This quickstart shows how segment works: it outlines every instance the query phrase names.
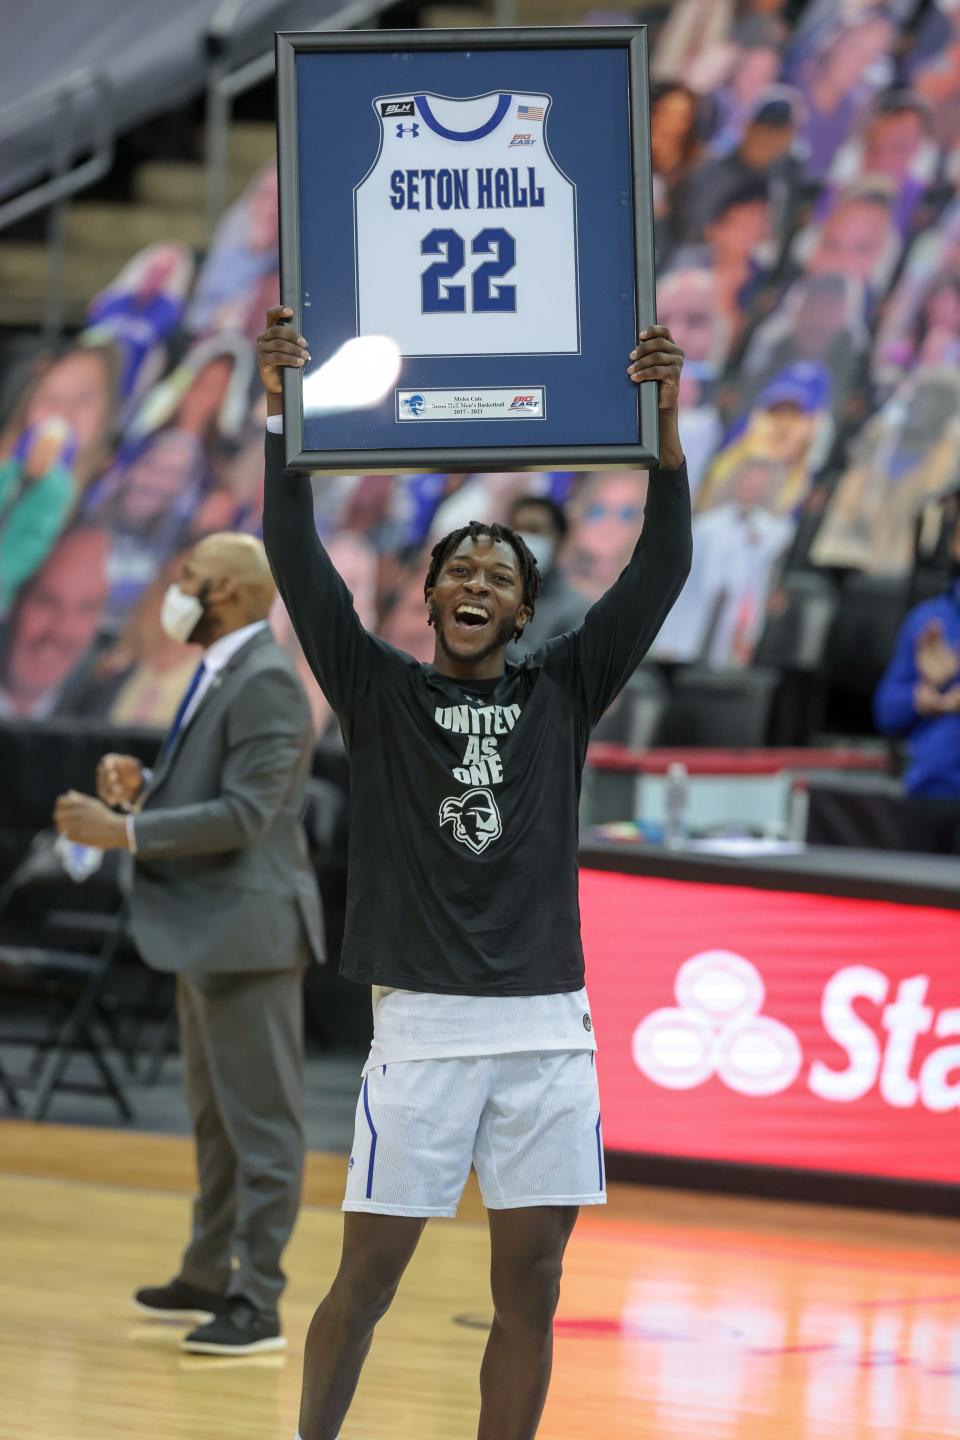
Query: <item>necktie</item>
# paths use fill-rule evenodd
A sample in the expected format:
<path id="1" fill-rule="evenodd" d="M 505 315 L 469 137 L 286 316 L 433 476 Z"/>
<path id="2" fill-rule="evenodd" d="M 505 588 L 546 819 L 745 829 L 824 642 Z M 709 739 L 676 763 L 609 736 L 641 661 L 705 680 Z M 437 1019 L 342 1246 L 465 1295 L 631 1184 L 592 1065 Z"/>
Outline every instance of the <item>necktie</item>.
<path id="1" fill-rule="evenodd" d="M 183 724 L 184 719 L 193 698 L 205 674 L 205 664 L 202 659 L 194 673 L 182 698 L 164 742 L 161 754 L 162 758 L 168 754 Z"/>

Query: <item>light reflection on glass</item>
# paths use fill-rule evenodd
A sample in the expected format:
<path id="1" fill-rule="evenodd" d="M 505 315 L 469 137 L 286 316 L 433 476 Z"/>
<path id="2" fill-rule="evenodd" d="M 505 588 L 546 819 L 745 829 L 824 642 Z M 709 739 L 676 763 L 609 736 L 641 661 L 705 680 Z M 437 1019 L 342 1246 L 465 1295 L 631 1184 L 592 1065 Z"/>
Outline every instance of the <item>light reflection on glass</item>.
<path id="1" fill-rule="evenodd" d="M 364 336 L 349 340 L 320 367 L 303 378 L 303 407 L 306 415 L 341 413 L 372 406 L 382 400 L 399 375 L 401 359 L 399 349 L 394 341 L 384 336 Z"/>

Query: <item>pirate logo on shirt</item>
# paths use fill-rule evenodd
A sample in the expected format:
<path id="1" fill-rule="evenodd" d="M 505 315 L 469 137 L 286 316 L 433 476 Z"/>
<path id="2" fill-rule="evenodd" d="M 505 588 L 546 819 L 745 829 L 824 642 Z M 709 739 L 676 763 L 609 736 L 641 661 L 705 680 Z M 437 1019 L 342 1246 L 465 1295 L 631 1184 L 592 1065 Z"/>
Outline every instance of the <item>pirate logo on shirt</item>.
<path id="1" fill-rule="evenodd" d="M 448 797 L 441 804 L 439 817 L 441 826 L 451 824 L 454 838 L 477 854 L 481 853 L 502 834 L 501 817 L 492 792 L 486 788 L 471 788 L 459 797 Z"/>

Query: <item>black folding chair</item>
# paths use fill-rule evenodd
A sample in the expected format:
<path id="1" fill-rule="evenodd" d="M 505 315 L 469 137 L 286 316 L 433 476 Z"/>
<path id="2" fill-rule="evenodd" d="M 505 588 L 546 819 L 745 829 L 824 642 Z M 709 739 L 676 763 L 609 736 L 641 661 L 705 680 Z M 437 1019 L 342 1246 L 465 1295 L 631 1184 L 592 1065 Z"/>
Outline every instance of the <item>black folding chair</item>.
<path id="1" fill-rule="evenodd" d="M 107 1051 L 120 1040 L 117 1019 L 109 1001 L 109 987 L 126 930 L 129 857 L 111 853 L 103 858 L 114 903 L 113 913 L 97 915 L 91 930 L 101 938 L 93 953 L 37 943 L 37 924 L 16 919 L 16 909 L 29 893 L 48 895 L 73 884 L 64 873 L 53 832 L 46 831 L 37 836 L 23 862 L 0 888 L 0 989 L 31 1002 L 44 1002 L 53 1009 L 46 1034 L 27 1034 L 13 1029 L 0 1036 L 7 1044 L 32 1047 L 33 1059 L 24 1077 L 0 1073 L 0 1084 L 12 1109 L 24 1110 L 29 1119 L 43 1120 L 57 1091 L 110 1096 L 124 1120 L 132 1120 L 133 1111 L 117 1069 Z M 99 1083 L 69 1077 L 71 1062 L 85 1054 L 99 1076 Z M 29 1105 L 24 1106 L 20 1091 L 33 1090 Z"/>
<path id="2" fill-rule="evenodd" d="M 690 747 L 754 748 L 766 745 L 777 675 L 775 671 L 759 667 L 743 670 L 720 671 L 697 666 L 674 673 L 672 690 L 650 743 L 659 747 Z"/>

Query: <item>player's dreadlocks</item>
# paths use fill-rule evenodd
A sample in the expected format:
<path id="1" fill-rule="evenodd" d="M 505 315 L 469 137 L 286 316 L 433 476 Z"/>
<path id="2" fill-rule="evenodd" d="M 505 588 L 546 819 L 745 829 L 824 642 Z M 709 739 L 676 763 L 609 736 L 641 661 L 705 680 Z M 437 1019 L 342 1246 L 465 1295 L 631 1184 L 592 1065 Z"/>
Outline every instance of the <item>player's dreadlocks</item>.
<path id="1" fill-rule="evenodd" d="M 529 608 L 531 619 L 535 609 L 535 602 L 541 591 L 541 575 L 535 558 L 519 534 L 510 527 L 498 523 L 488 524 L 472 521 L 465 526 L 451 532 L 437 542 L 431 552 L 431 559 L 424 585 L 425 599 L 428 591 L 435 586 L 443 566 L 464 540 L 469 539 L 476 541 L 481 538 L 507 542 L 515 552 L 520 566 L 523 589 L 523 602 Z M 428 623 L 434 624 L 432 614 Z"/>

